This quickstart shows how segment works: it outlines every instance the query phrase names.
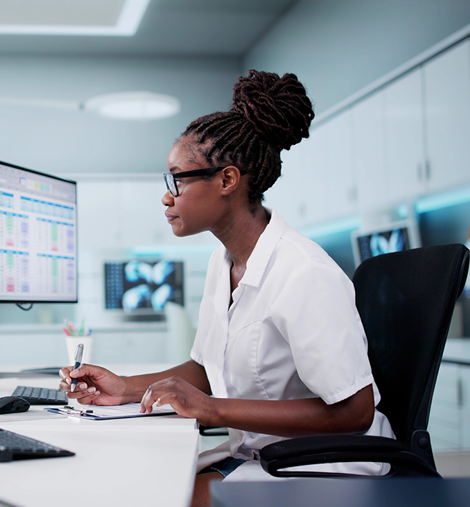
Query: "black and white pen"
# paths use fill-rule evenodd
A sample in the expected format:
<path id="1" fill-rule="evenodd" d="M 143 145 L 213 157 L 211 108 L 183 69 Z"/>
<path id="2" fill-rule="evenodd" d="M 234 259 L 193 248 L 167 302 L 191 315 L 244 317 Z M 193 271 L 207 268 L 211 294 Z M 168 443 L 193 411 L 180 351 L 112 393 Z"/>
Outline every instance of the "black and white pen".
<path id="1" fill-rule="evenodd" d="M 77 347 L 75 357 L 75 361 L 74 368 L 75 370 L 81 365 L 83 356 L 84 346 L 83 344 L 79 344 Z M 75 379 L 72 379 L 71 387 L 71 391 L 74 392 L 77 382 L 78 378 L 73 378 Z"/>

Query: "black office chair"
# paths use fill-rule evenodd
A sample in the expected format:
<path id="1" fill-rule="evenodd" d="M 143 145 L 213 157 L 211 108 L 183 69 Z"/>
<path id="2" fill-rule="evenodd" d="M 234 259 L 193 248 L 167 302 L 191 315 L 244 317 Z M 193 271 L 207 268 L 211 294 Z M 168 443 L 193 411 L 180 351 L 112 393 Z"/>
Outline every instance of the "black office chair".
<path id="1" fill-rule="evenodd" d="M 463 245 L 455 244 L 415 249 L 408 251 L 383 255 L 364 261 L 356 270 L 353 280 L 356 291 L 356 304 L 365 329 L 369 344 L 368 352 L 373 374 L 381 395 L 381 401 L 377 408 L 388 417 L 397 439 L 359 435 L 338 435 L 297 438 L 268 445 L 260 451 L 261 464 L 268 473 L 281 477 L 293 477 L 342 475 L 317 472 L 303 472 L 283 469 L 302 465 L 338 462 L 389 462 L 392 470 L 385 476 L 439 476 L 435 465 L 427 426 L 433 393 L 455 303 L 465 284 L 469 263 L 469 251 Z"/>

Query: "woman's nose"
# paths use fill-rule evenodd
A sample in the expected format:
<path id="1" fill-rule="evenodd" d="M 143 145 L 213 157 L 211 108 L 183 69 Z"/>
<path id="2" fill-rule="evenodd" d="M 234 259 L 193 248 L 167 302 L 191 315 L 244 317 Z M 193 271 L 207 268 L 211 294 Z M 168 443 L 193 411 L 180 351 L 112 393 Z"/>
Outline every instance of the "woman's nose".
<path id="1" fill-rule="evenodd" d="M 161 200 L 162 204 L 165 206 L 171 206 L 174 202 L 174 198 L 171 194 L 169 190 L 167 190 L 165 194 L 163 196 Z"/>

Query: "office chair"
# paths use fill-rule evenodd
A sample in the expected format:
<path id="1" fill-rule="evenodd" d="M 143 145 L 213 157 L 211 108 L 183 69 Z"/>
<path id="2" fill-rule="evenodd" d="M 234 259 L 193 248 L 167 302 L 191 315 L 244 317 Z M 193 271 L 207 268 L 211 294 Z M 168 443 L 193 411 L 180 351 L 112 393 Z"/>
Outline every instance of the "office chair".
<path id="1" fill-rule="evenodd" d="M 303 465 L 336 462 L 384 462 L 392 465 L 387 476 L 440 476 L 436 469 L 427 427 L 433 393 L 455 303 L 465 284 L 469 263 L 469 252 L 464 245 L 454 244 L 422 248 L 383 255 L 366 260 L 357 269 L 353 278 L 356 294 L 356 303 L 368 340 L 368 353 L 373 374 L 381 395 L 381 400 L 377 408 L 388 417 L 397 439 L 360 435 L 334 435 L 298 438 L 273 443 L 260 450 L 260 458 L 263 469 L 275 477 L 294 477 L 343 475 L 320 472 L 304 472 L 284 469 Z"/>

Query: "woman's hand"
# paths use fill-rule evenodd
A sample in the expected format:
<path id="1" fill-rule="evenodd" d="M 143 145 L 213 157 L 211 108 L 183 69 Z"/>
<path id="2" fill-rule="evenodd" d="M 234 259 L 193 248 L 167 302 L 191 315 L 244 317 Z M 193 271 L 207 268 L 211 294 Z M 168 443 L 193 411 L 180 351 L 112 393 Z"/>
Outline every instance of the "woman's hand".
<path id="1" fill-rule="evenodd" d="M 59 386 L 61 390 L 66 391 L 69 399 L 76 399 L 80 404 L 99 405 L 117 405 L 137 400 L 130 399 L 126 394 L 126 379 L 118 376 L 106 369 L 101 367 L 86 364 L 82 364 L 75 371 L 72 366 L 68 366 L 61 369 L 59 373 L 61 380 Z M 78 379 L 74 392 L 71 391 L 71 385 L 73 377 Z"/>
<path id="2" fill-rule="evenodd" d="M 171 405 L 174 411 L 179 415 L 190 418 L 195 418 L 202 424 L 206 426 L 210 426 L 213 415 L 215 399 L 204 393 L 178 376 L 172 376 L 163 380 L 156 382 L 149 386 L 142 399 L 141 404 L 141 413 L 151 413 L 154 402 L 157 407 L 167 404 Z"/>

